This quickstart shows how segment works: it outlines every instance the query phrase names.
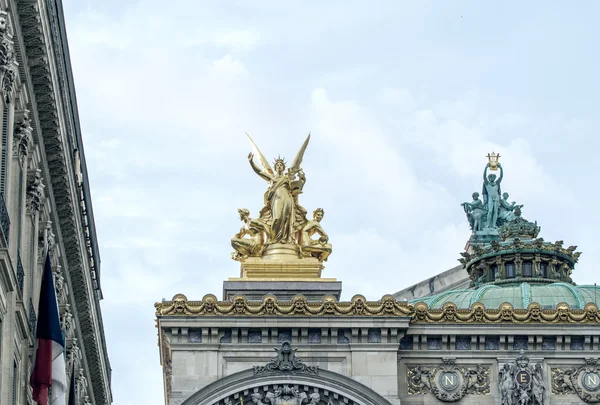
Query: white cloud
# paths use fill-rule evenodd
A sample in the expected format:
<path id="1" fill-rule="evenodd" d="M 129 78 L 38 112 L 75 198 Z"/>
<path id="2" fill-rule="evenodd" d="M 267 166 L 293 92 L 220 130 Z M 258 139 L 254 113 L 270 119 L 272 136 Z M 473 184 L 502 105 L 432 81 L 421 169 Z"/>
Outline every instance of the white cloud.
<path id="1" fill-rule="evenodd" d="M 224 33 L 217 34 L 214 39 L 214 43 L 218 46 L 241 51 L 251 51 L 257 46 L 259 39 L 258 35 L 256 32 L 249 30 L 237 30 Z"/>
<path id="2" fill-rule="evenodd" d="M 227 55 L 219 60 L 214 60 L 211 64 L 213 71 L 217 73 L 224 73 L 238 75 L 244 75 L 248 73 L 246 69 L 243 65 L 239 60 L 234 60 L 231 55 Z"/>

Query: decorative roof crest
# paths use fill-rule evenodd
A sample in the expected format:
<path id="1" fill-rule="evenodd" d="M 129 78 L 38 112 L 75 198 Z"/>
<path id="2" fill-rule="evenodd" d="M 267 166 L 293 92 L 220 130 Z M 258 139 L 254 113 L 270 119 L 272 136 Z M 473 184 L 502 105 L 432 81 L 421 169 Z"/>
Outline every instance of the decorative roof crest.
<path id="1" fill-rule="evenodd" d="M 295 356 L 297 349 L 292 348 L 290 342 L 282 342 L 281 348 L 274 348 L 277 353 L 277 356 L 273 358 L 264 366 L 254 366 L 254 374 L 273 373 L 295 373 L 318 374 L 318 366 L 309 366 L 303 363 L 300 359 Z"/>

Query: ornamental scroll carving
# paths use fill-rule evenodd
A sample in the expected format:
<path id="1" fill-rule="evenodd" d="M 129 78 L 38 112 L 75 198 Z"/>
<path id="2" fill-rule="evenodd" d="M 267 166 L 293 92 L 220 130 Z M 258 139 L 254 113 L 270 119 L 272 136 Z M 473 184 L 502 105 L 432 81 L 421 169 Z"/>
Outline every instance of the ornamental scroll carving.
<path id="1" fill-rule="evenodd" d="M 439 324 L 447 323 L 494 324 L 506 323 L 519 324 L 537 324 L 541 323 L 562 324 L 600 324 L 600 316 L 597 305 L 593 303 L 586 304 L 583 309 L 571 309 L 567 303 L 558 303 L 555 309 L 543 309 L 539 303 L 532 303 L 525 309 L 515 309 L 511 303 L 504 303 L 495 309 L 487 309 L 482 303 L 473 303 L 470 308 L 459 309 L 454 303 L 445 303 L 441 309 L 432 309 L 422 302 L 413 305 L 406 302 L 396 300 L 390 295 L 384 295 L 380 301 L 367 301 L 363 295 L 355 295 L 350 301 L 339 302 L 332 296 L 326 296 L 319 302 L 309 302 L 303 295 L 297 295 L 290 301 L 279 301 L 272 295 L 265 295 L 261 301 L 248 301 L 244 295 L 235 295 L 231 301 L 218 301 L 215 295 L 209 294 L 200 301 L 189 301 L 184 294 L 176 294 L 171 301 L 166 301 L 155 304 L 156 316 L 262 316 L 266 315 L 289 316 L 350 316 L 369 317 L 392 316 L 409 317 L 412 324 L 434 323 Z"/>
<path id="2" fill-rule="evenodd" d="M 551 370 L 552 394 L 559 395 L 577 394 L 585 403 L 600 403 L 600 367 L 598 359 L 588 358 L 585 365 L 579 367 L 561 368 L 554 368 Z"/>
<path id="3" fill-rule="evenodd" d="M 456 365 L 454 358 L 445 358 L 442 365 L 436 366 L 407 366 L 407 372 L 408 394 L 413 395 L 433 394 L 438 400 L 446 402 L 455 402 L 467 395 L 486 395 L 490 393 L 490 370 L 489 366 L 476 365 L 477 366 L 462 366 Z"/>
<path id="4" fill-rule="evenodd" d="M 293 348 L 288 341 L 282 343 L 280 348 L 275 347 L 274 349 L 277 353 L 277 356 L 273 358 L 270 362 L 263 366 L 254 366 L 254 374 L 273 373 L 295 373 L 318 374 L 318 366 L 309 366 L 303 363 L 300 359 L 296 357 L 296 353 L 297 349 Z"/>

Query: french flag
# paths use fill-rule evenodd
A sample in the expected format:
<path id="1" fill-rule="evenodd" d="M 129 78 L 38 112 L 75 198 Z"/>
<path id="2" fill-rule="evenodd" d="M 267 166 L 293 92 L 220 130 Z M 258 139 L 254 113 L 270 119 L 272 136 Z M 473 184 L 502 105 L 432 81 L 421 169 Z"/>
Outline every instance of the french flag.
<path id="1" fill-rule="evenodd" d="M 42 280 L 38 312 L 36 336 L 37 342 L 34 365 L 30 380 L 30 384 L 33 390 L 33 400 L 42 405 L 66 405 L 66 367 L 64 354 L 65 348 L 61 329 L 58 306 L 50 261 L 49 252 L 46 257 Z"/>

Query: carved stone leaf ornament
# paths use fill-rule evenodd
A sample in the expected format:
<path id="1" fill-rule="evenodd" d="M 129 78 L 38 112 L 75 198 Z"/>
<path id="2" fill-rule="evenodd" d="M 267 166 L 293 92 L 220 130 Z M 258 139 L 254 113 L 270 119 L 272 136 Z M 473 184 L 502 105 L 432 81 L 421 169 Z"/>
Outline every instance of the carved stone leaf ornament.
<path id="1" fill-rule="evenodd" d="M 318 374 L 318 366 L 309 366 L 303 363 L 300 359 L 295 356 L 296 349 L 292 348 L 290 342 L 282 342 L 281 348 L 274 348 L 277 353 L 276 357 L 272 358 L 270 362 L 263 366 L 254 366 L 254 374 L 273 373 L 293 373 Z"/>
<path id="2" fill-rule="evenodd" d="M 412 395 L 431 394 L 435 396 L 438 400 L 445 402 L 454 402 L 458 401 L 468 394 L 473 395 L 486 395 L 490 393 L 490 369 L 481 365 L 473 366 L 457 366 L 453 358 L 444 358 L 441 366 L 409 366 L 407 370 L 408 393 Z"/>

